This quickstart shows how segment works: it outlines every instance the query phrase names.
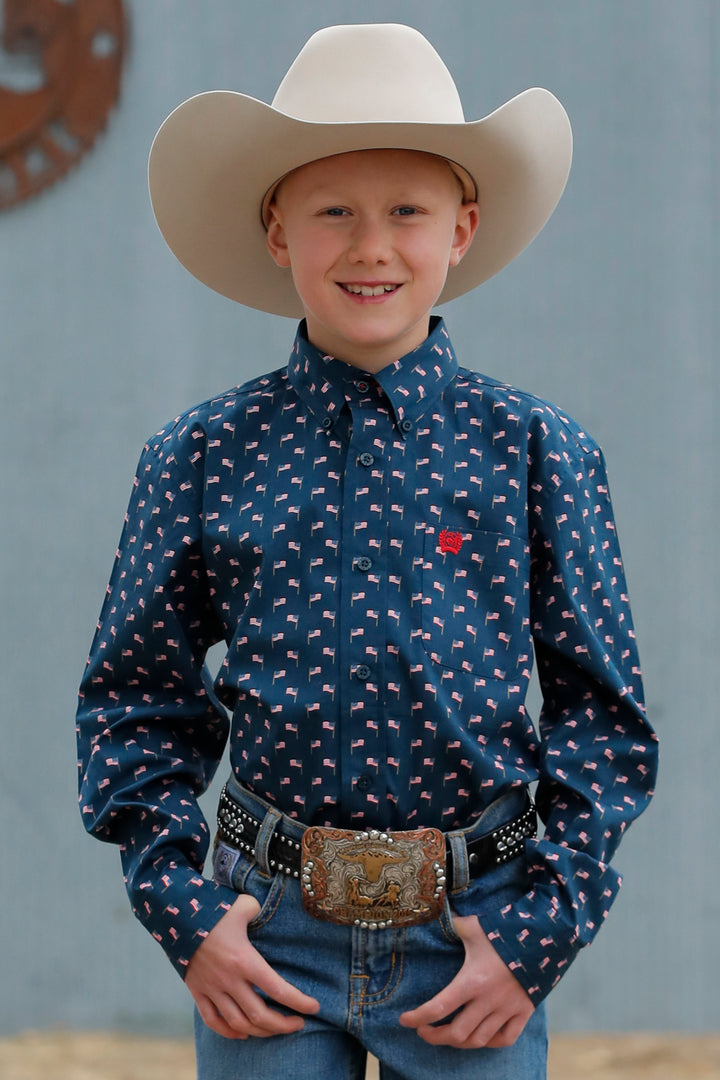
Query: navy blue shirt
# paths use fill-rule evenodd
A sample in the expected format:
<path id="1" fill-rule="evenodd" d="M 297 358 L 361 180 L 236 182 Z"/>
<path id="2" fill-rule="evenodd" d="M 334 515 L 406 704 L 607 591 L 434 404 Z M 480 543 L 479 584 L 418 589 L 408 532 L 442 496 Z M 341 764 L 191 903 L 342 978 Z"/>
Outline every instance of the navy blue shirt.
<path id="1" fill-rule="evenodd" d="M 459 366 L 442 320 L 435 320 L 423 346 L 372 376 L 320 352 L 298 331 L 288 366 L 202 404 L 173 421 L 147 443 L 140 462 L 117 558 L 81 690 L 78 718 L 81 809 L 89 831 L 121 845 L 127 887 L 136 912 L 182 974 L 198 945 L 235 900 L 234 892 L 201 876 L 210 834 L 196 800 L 213 776 L 229 734 L 232 770 L 241 783 L 302 822 L 351 827 L 464 827 L 507 788 L 539 780 L 537 799 L 545 835 L 525 844 L 531 889 L 520 902 L 480 918 L 496 949 L 537 1004 L 599 928 L 619 887 L 619 876 L 608 865 L 624 829 L 646 806 L 654 782 L 657 746 L 644 714 L 634 634 L 601 451 L 588 435 L 553 405 Z M 524 703 L 535 652 L 544 701 L 537 732 Z M 208 648 L 222 639 L 228 648 L 214 686 L 203 661 Z"/>

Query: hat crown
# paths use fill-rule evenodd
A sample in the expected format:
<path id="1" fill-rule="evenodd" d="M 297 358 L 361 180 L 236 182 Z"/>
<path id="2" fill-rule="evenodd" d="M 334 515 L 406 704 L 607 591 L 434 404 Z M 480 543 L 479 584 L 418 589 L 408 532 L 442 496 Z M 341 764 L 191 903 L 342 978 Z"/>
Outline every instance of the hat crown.
<path id="1" fill-rule="evenodd" d="M 464 123 L 464 115 L 459 95 L 451 75 L 438 53 L 422 34 L 410 27 L 397 24 L 362 24 L 328 27 L 316 32 L 303 47 L 282 81 L 272 102 L 273 108 L 289 116 L 308 122 L 325 123 L 370 123 L 374 122 L 440 124 Z"/>

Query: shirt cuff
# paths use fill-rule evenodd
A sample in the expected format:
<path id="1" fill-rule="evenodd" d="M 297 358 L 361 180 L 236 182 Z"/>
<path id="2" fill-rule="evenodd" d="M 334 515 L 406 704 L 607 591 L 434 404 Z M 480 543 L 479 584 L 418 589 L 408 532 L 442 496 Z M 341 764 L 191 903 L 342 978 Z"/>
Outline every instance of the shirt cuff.
<path id="1" fill-rule="evenodd" d="M 183 979 L 192 956 L 221 918 L 228 912 L 238 895 L 233 889 L 203 877 L 187 863 L 168 859 L 144 869 L 142 876 L 126 878 L 126 885 L 135 915 L 165 951 L 170 961 Z"/>
<path id="2" fill-rule="evenodd" d="M 453 906 L 461 915 L 476 914 L 483 929 L 498 954 L 529 995 L 534 1005 L 539 1005 L 562 978 L 581 949 L 591 942 L 605 919 L 621 885 L 621 878 L 612 868 L 576 851 L 558 847 L 542 840 L 526 842 L 531 888 L 527 894 L 516 901 L 498 909 L 465 910 L 469 905 L 453 898 Z"/>

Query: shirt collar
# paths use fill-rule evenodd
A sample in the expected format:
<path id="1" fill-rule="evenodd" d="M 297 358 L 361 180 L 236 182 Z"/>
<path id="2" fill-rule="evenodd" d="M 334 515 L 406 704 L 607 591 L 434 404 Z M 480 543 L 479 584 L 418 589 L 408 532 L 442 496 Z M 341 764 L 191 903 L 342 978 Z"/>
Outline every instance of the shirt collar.
<path id="1" fill-rule="evenodd" d="M 372 404 L 373 397 L 389 405 L 400 434 L 405 437 L 453 378 L 458 368 L 458 363 L 443 319 L 435 316 L 431 318 L 429 335 L 419 347 L 375 374 L 367 373 L 332 356 L 325 355 L 307 340 L 305 321 L 299 325 L 288 366 L 290 382 L 323 428 L 331 430 L 346 404 Z"/>

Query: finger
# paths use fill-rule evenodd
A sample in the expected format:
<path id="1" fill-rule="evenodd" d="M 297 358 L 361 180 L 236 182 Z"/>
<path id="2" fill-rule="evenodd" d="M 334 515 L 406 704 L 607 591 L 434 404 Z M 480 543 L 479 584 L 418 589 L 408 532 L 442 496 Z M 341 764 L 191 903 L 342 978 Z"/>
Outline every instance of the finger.
<path id="1" fill-rule="evenodd" d="M 207 1026 L 222 1036 L 237 1039 L 244 1039 L 251 1035 L 258 1037 L 268 1037 L 278 1034 L 288 1034 L 301 1029 L 304 1025 L 302 1018 L 297 1016 L 287 1016 L 270 1009 L 253 1010 L 259 1019 L 257 1021 L 228 994 L 221 994 L 213 1000 L 205 999 L 198 1006 L 201 1017 Z M 261 999 L 254 995 L 257 1001 L 262 1005 Z"/>
<path id="2" fill-rule="evenodd" d="M 402 1026 L 416 1028 L 427 1025 L 436 1024 L 464 1005 L 468 998 L 455 978 L 439 993 L 415 1009 L 404 1013 L 399 1017 L 399 1021 Z"/>
<path id="3" fill-rule="evenodd" d="M 261 910 L 261 906 L 258 900 L 250 894 L 242 893 L 237 898 L 233 904 L 230 913 L 232 918 L 237 916 L 247 924 L 257 917 Z"/>
<path id="4" fill-rule="evenodd" d="M 460 1046 L 465 1044 L 492 1014 L 492 1007 L 482 1000 L 476 1000 L 470 1002 L 446 1023 L 429 1027 L 430 1031 L 442 1033 L 445 1037 L 444 1041 L 454 1045 Z"/>
<path id="5" fill-rule="evenodd" d="M 473 915 L 461 916 L 453 911 L 453 927 L 459 938 L 464 941 L 469 941 L 476 940 L 485 936 L 477 916 Z"/>
<path id="6" fill-rule="evenodd" d="M 503 1027 L 506 1017 L 496 1013 L 492 1013 L 484 1019 L 476 1029 L 472 1031 L 462 1045 L 466 1048 L 479 1048 L 486 1047 Z"/>
<path id="7" fill-rule="evenodd" d="M 317 1012 L 321 1006 L 318 1001 L 287 981 L 270 966 L 256 950 L 252 962 L 248 966 L 245 973 L 248 982 L 252 983 L 274 1001 L 298 1012 L 309 1014 Z"/>
<path id="8" fill-rule="evenodd" d="M 231 1008 L 234 1016 L 238 1017 L 242 1031 L 249 1025 L 255 1030 L 249 1033 L 270 1035 L 287 1034 L 300 1030 L 304 1025 L 304 1020 L 298 1015 L 288 1015 L 268 1005 L 250 984 L 242 983 L 228 999 L 231 1003 L 229 1007 L 220 1002 L 220 1010 L 231 1025 L 236 1023 L 227 1010 Z"/>
<path id="9" fill-rule="evenodd" d="M 497 1049 L 513 1045 L 522 1033 L 527 1023 L 527 1018 L 522 1016 L 515 1016 L 502 1027 L 499 1030 L 487 1043 L 488 1048 Z"/>
<path id="10" fill-rule="evenodd" d="M 482 1048 L 487 1045 L 502 1025 L 502 1019 L 496 1014 L 491 1014 L 482 1018 L 480 1023 L 471 1024 L 468 1029 L 467 1025 L 458 1025 L 459 1017 L 450 1024 L 424 1027 L 418 1029 L 417 1033 L 423 1040 L 432 1045 L 447 1045 L 462 1049 Z"/>
<path id="11" fill-rule="evenodd" d="M 245 1039 L 247 1036 L 232 1028 L 218 1011 L 213 1004 L 208 998 L 202 998 L 197 1001 L 197 1009 L 205 1026 L 217 1034 L 229 1039 Z"/>

